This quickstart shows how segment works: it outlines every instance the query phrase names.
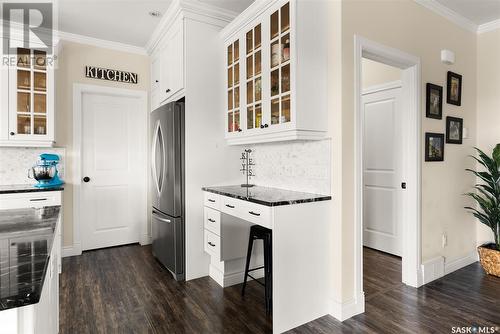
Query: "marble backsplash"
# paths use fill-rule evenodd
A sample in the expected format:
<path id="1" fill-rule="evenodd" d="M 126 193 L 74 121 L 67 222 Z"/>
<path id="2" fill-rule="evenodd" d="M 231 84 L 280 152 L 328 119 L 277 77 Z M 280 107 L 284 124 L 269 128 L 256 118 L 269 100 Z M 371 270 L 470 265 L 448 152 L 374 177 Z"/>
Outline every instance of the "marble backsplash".
<path id="1" fill-rule="evenodd" d="M 270 143 L 253 145 L 246 147 L 252 149 L 252 156 L 255 162 L 254 170 L 255 176 L 250 182 L 254 184 L 291 190 L 330 195 L 331 191 L 331 142 L 329 139 L 318 141 L 305 141 Z M 242 180 L 244 183 L 244 177 L 242 176 Z"/>
<path id="2" fill-rule="evenodd" d="M 35 165 L 39 158 L 39 155 L 43 153 L 52 153 L 60 155 L 61 161 L 58 166 L 59 174 L 64 180 L 65 148 L 17 148 L 19 147 L 8 148 L 2 147 L 0 150 L 0 185 L 25 184 L 33 184 L 37 181 L 27 177 L 28 169 L 34 165 Z"/>

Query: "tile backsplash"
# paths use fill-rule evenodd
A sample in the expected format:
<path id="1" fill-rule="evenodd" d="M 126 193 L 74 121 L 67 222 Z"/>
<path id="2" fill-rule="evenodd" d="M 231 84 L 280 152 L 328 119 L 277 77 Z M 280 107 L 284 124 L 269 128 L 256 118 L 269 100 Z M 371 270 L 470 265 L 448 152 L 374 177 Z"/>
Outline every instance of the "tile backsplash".
<path id="1" fill-rule="evenodd" d="M 317 193 L 322 194 L 330 194 L 331 157 L 331 141 L 329 140 L 313 141 L 283 142 L 252 145 L 248 147 L 253 150 L 252 155 L 255 162 L 254 171 L 256 175 L 250 182 L 254 184 L 291 190 Z"/>
<path id="2" fill-rule="evenodd" d="M 43 153 L 52 153 L 60 155 L 61 160 L 58 166 L 59 174 L 64 180 L 65 148 L 10 148 L 0 147 L 0 185 L 25 184 L 33 184 L 37 181 L 27 177 L 28 169 L 34 165 L 35 165 L 39 158 L 39 155 Z"/>

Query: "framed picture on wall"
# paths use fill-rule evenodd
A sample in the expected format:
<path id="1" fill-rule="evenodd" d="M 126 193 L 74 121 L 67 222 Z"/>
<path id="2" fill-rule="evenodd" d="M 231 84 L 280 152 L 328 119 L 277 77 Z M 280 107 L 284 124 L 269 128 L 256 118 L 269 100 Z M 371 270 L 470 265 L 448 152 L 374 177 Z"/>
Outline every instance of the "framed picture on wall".
<path id="1" fill-rule="evenodd" d="M 447 103 L 452 105 L 461 106 L 462 83 L 462 76 L 458 74 L 448 71 L 447 74 Z"/>
<path id="2" fill-rule="evenodd" d="M 426 117 L 431 118 L 438 119 L 442 119 L 442 107 L 443 103 L 442 99 L 443 95 L 443 87 L 429 83 L 427 83 L 426 88 Z"/>
<path id="3" fill-rule="evenodd" d="M 446 117 L 446 143 L 455 144 L 462 144 L 463 130 L 463 119 L 461 118 L 449 117 L 450 116 Z"/>
<path id="4" fill-rule="evenodd" d="M 425 133 L 425 161 L 444 161 L 444 134 L 436 133 Z"/>

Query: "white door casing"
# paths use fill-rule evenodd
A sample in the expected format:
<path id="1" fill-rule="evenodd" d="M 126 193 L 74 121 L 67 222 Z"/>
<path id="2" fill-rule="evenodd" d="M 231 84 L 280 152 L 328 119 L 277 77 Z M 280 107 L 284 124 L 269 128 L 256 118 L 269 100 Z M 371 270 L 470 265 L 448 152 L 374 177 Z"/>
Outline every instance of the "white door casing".
<path id="1" fill-rule="evenodd" d="M 398 256 L 402 256 L 402 218 L 401 214 L 402 206 L 401 192 L 402 172 L 402 133 L 401 94 L 402 90 L 400 81 L 367 91 L 363 94 L 362 103 L 362 110 L 364 119 L 363 140 L 363 241 L 365 246 L 386 252 Z"/>
<path id="2" fill-rule="evenodd" d="M 143 243 L 147 238 L 147 172 L 147 101 L 145 92 L 86 85 L 75 85 L 74 98 L 75 162 L 74 180 L 75 186 L 74 211 L 74 253 L 78 254 L 83 250 L 99 248 L 137 242 Z M 85 176 L 90 178 L 89 182 L 82 182 Z"/>

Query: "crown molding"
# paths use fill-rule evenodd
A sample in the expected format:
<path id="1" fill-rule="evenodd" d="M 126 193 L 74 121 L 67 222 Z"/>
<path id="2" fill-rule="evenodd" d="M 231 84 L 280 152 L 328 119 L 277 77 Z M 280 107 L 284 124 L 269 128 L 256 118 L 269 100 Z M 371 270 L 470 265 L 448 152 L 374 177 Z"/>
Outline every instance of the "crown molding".
<path id="1" fill-rule="evenodd" d="M 467 30 L 474 33 L 477 33 L 478 27 L 475 23 L 452 10 L 445 6 L 435 0 L 413 0 L 418 4 L 442 16 L 450 21 Z"/>
<path id="2" fill-rule="evenodd" d="M 145 47 L 148 53 L 151 53 L 159 43 L 161 39 L 171 26 L 179 15 L 192 14 L 203 20 L 205 20 L 209 23 L 220 26 L 224 26 L 235 19 L 238 15 L 238 13 L 218 7 L 207 4 L 194 0 L 174 0 L 164 14 Z"/>
<path id="3" fill-rule="evenodd" d="M 123 43 L 90 37 L 82 35 L 59 31 L 53 33 L 58 36 L 60 40 L 77 43 L 89 45 L 102 48 L 109 49 L 117 51 L 131 53 L 141 55 L 147 55 L 146 49 L 142 47 L 135 46 Z"/>
<path id="4" fill-rule="evenodd" d="M 223 40 L 229 39 L 235 33 L 240 30 L 241 27 L 245 26 L 254 20 L 258 16 L 264 12 L 270 7 L 275 4 L 279 0 L 256 0 L 248 7 L 230 23 L 220 32 L 220 35 Z"/>
<path id="5" fill-rule="evenodd" d="M 482 24 L 478 26 L 477 33 L 480 34 L 484 33 L 498 29 L 500 29 L 500 19 L 498 19 L 496 20 Z"/>

